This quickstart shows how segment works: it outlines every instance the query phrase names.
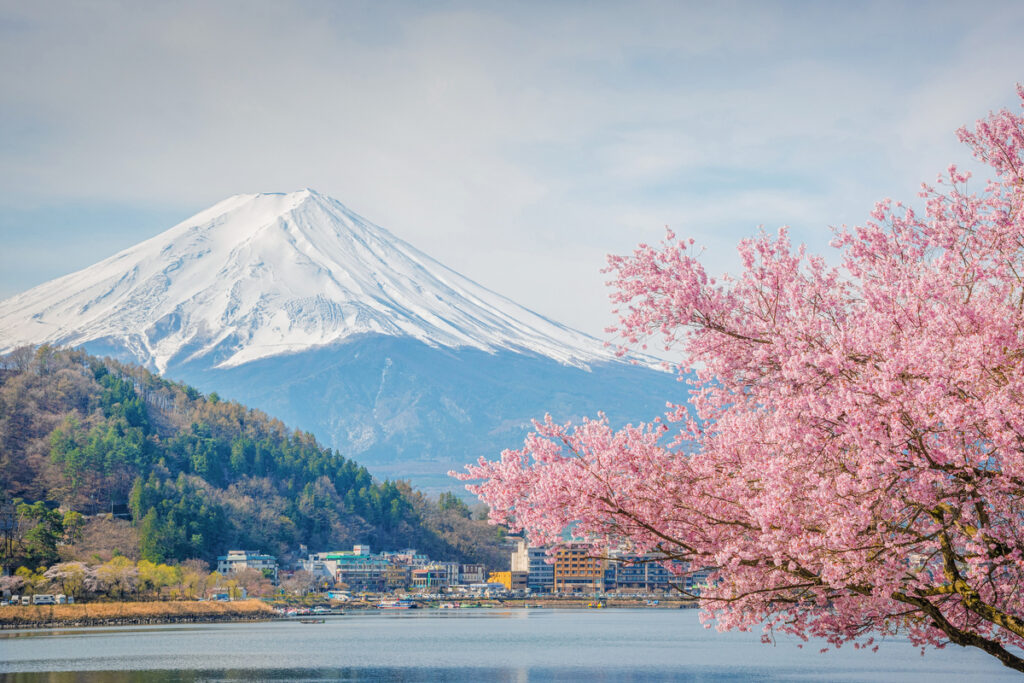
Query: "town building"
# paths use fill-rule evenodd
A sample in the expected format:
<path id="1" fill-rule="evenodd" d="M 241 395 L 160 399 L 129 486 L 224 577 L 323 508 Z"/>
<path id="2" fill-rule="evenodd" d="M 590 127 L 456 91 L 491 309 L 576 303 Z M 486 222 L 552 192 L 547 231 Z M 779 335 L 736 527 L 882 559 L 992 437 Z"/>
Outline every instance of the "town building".
<path id="1" fill-rule="evenodd" d="M 688 571 L 684 578 L 684 588 L 686 592 L 692 595 L 700 595 L 701 591 L 709 585 L 709 577 L 715 569 L 709 567 L 696 570 Z"/>
<path id="2" fill-rule="evenodd" d="M 499 584 L 508 590 L 525 590 L 527 587 L 527 581 L 528 573 L 523 571 L 509 571 L 505 572 L 491 572 L 488 577 L 487 582 L 493 584 Z"/>
<path id="3" fill-rule="evenodd" d="M 448 568 L 439 564 L 433 564 L 428 566 L 412 569 L 411 576 L 413 589 L 440 589 L 449 586 L 448 579 L 449 573 Z"/>
<path id="4" fill-rule="evenodd" d="M 380 553 L 391 565 L 405 565 L 413 567 L 425 566 L 431 563 L 430 558 L 414 549 L 405 549 L 397 551 L 383 551 Z"/>
<path id="5" fill-rule="evenodd" d="M 374 554 L 368 544 L 354 545 L 351 551 L 338 550 L 310 554 L 307 559 L 297 562 L 298 567 L 309 572 L 318 578 L 327 578 L 329 584 L 341 586 L 353 592 L 383 592 L 409 588 L 413 583 L 412 573 L 415 569 L 431 566 L 435 568 L 428 581 L 432 585 L 437 584 L 436 571 L 443 573 L 443 585 L 458 583 L 461 565 L 454 562 L 431 562 L 429 557 L 412 549 L 389 551 Z"/>
<path id="6" fill-rule="evenodd" d="M 324 584 L 333 585 L 335 581 L 335 571 L 336 567 L 333 563 L 329 563 L 315 555 L 305 560 L 300 560 L 296 563 L 298 569 L 309 573 L 313 578 L 314 584 L 319 585 Z"/>
<path id="7" fill-rule="evenodd" d="M 460 567 L 458 584 L 463 585 L 468 585 L 485 583 L 486 577 L 486 567 L 482 564 L 462 564 Z"/>
<path id="8" fill-rule="evenodd" d="M 221 575 L 231 574 L 246 569 L 256 569 L 275 582 L 278 580 L 278 565 L 275 556 L 263 554 L 258 551 L 246 550 L 229 550 L 226 556 L 218 556 L 217 570 Z"/>
<path id="9" fill-rule="evenodd" d="M 610 555 L 609 570 L 606 580 L 606 585 L 609 589 L 645 591 L 668 590 L 675 586 L 682 586 L 685 580 L 686 563 L 678 561 L 667 561 L 663 554 L 653 553 L 642 555 L 614 552 Z"/>
<path id="10" fill-rule="evenodd" d="M 555 593 L 600 592 L 605 590 L 605 574 L 607 566 L 606 560 L 592 555 L 593 551 L 589 546 L 581 544 L 571 544 L 556 551 L 554 567 L 553 589 Z"/>
<path id="11" fill-rule="evenodd" d="M 512 552 L 511 563 L 511 571 L 528 572 L 527 586 L 532 593 L 547 593 L 552 591 L 554 586 L 554 564 L 550 563 L 546 548 L 529 546 L 525 539 L 519 539 L 516 550 Z"/>
<path id="12" fill-rule="evenodd" d="M 336 584 L 344 584 L 351 592 L 383 592 L 386 588 L 386 570 L 389 565 L 387 558 L 381 555 L 373 555 L 369 545 L 355 545 L 351 551 L 338 551 L 325 553 L 325 562 L 333 564 Z"/>
<path id="13" fill-rule="evenodd" d="M 444 569 L 445 573 L 445 586 L 451 586 L 458 585 L 460 582 L 460 564 L 457 562 L 444 561 L 434 563 L 435 565 Z"/>
<path id="14" fill-rule="evenodd" d="M 385 589 L 390 592 L 396 590 L 408 588 L 412 582 L 412 574 L 413 568 L 407 564 L 388 564 L 384 570 Z"/>
<path id="15" fill-rule="evenodd" d="M 446 589 L 474 592 L 495 592 L 528 590 L 532 593 L 587 593 L 619 590 L 643 592 L 664 591 L 677 587 L 696 595 L 707 583 L 711 569 L 690 571 L 686 563 L 677 561 L 665 562 L 665 558 L 656 554 L 636 555 L 619 549 L 601 553 L 584 543 L 571 543 L 550 555 L 547 548 L 529 546 L 525 539 L 520 539 L 511 555 L 510 571 L 487 573 L 485 565 L 435 561 L 413 549 L 372 553 L 369 545 L 356 545 L 349 551 L 334 551 L 315 553 L 298 562 L 298 567 L 309 572 L 318 586 L 345 589 L 352 592 L 388 592 L 413 588 L 425 592 L 437 592 Z M 274 558 L 251 551 L 232 551 L 221 559 L 217 569 L 228 574 L 234 568 L 274 568 L 273 575 L 276 579 L 276 562 Z"/>

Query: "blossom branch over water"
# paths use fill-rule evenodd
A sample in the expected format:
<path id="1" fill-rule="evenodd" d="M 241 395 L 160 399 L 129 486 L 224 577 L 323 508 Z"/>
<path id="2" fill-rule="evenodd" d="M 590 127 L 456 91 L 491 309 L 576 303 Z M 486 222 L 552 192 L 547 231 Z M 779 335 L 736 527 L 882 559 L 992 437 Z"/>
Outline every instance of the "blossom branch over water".
<path id="1" fill-rule="evenodd" d="M 839 267 L 790 243 L 785 229 L 740 242 L 743 269 L 737 276 L 709 277 L 693 252 L 693 242 L 670 233 L 660 246 L 641 245 L 632 255 L 609 257 L 620 323 L 616 331 L 634 347 L 654 337 L 685 354 L 679 377 L 692 385 L 690 405 L 669 405 L 663 418 L 614 431 L 603 416 L 574 426 L 544 418 L 520 448 L 468 467 L 460 476 L 491 508 L 492 520 L 526 532 L 535 543 L 559 543 L 567 526 L 599 547 L 626 544 L 637 552 L 657 550 L 700 567 L 717 567 L 701 599 L 706 615 L 722 629 L 759 627 L 842 644 L 872 645 L 873 636 L 900 630 L 921 646 L 955 644 L 980 648 L 1013 669 L 1024 671 L 1024 315 L 1024 117 L 1006 110 L 991 114 L 958 135 L 995 174 L 980 193 L 968 192 L 969 175 L 951 166 L 936 186 L 923 185 L 924 214 L 893 200 L 879 202 L 866 225 L 835 231 Z"/>

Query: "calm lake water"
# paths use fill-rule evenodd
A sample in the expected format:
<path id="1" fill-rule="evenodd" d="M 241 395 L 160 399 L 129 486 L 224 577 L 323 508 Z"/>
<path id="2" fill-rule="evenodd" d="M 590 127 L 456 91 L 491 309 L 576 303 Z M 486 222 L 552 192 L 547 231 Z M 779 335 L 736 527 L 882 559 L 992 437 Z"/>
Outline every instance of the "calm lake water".
<path id="1" fill-rule="evenodd" d="M 849 647 L 821 654 L 817 645 L 798 649 L 795 640 L 780 640 L 775 646 L 760 644 L 757 634 L 719 633 L 702 628 L 696 610 L 535 610 L 469 609 L 355 613 L 326 618 L 325 624 L 282 622 L 0 632 L 0 681 L 71 683 L 135 681 L 423 681 L 427 682 L 526 681 L 678 681 L 711 682 L 764 681 L 954 681 L 958 683 L 1024 680 L 986 655 L 955 647 L 922 655 L 901 639 L 883 642 L 879 653 L 856 651 Z"/>

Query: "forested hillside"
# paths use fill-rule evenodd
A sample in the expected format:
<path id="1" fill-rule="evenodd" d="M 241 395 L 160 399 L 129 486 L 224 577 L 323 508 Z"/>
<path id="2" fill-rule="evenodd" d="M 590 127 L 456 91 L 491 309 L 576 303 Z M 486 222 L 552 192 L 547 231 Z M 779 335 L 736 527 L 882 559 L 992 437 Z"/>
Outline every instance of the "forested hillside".
<path id="1" fill-rule="evenodd" d="M 301 544 L 313 551 L 366 542 L 378 548 L 415 547 L 436 558 L 499 563 L 501 531 L 473 518 L 467 507 L 451 497 L 432 502 L 402 482 L 375 482 L 366 468 L 318 444 L 310 434 L 292 430 L 268 415 L 161 378 L 143 369 L 73 351 L 45 347 L 20 349 L 0 360 L 0 485 L 7 500 L 47 501 L 67 512 L 80 512 L 86 521 L 74 538 L 63 538 L 67 546 L 100 555 L 118 552 L 157 562 L 195 558 L 211 561 L 228 548 L 256 548 L 281 556 L 297 553 Z M 5 564 L 44 559 L 30 556 L 41 551 L 23 538 Z M 129 520 L 119 530 L 111 511 Z"/>

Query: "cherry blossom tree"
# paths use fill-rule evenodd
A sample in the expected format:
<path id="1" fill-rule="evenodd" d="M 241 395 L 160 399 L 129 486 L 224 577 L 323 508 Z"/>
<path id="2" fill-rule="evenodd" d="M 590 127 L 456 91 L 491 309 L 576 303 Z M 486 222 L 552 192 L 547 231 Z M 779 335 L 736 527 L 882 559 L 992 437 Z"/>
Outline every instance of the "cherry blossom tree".
<path id="1" fill-rule="evenodd" d="M 42 575 L 49 581 L 52 588 L 74 599 L 80 599 L 85 592 L 96 590 L 99 586 L 99 581 L 94 570 L 82 562 L 73 561 L 55 564 Z"/>
<path id="2" fill-rule="evenodd" d="M 903 632 L 920 647 L 954 644 L 979 648 L 1013 669 L 1024 671 L 1024 330 L 1024 117 L 1003 110 L 958 133 L 994 175 L 984 186 L 969 191 L 969 175 L 952 165 L 936 186 L 922 186 L 923 213 L 889 199 L 878 203 L 865 226 L 835 231 L 832 260 L 791 245 L 785 230 L 740 242 L 741 273 L 716 279 L 706 273 L 691 241 L 668 234 L 665 243 L 609 258 L 620 322 L 616 330 L 632 347 L 654 338 L 681 352 L 680 379 L 691 384 L 689 405 L 672 405 L 653 422 L 613 430 L 604 417 L 577 425 L 538 422 L 521 450 L 510 450 L 459 475 L 491 509 L 491 518 L 541 543 L 558 544 L 566 528 L 600 548 L 625 547 L 716 569 L 700 598 L 705 618 L 723 629 L 763 628 L 765 641 L 778 631 L 864 648 L 880 635 Z"/>

